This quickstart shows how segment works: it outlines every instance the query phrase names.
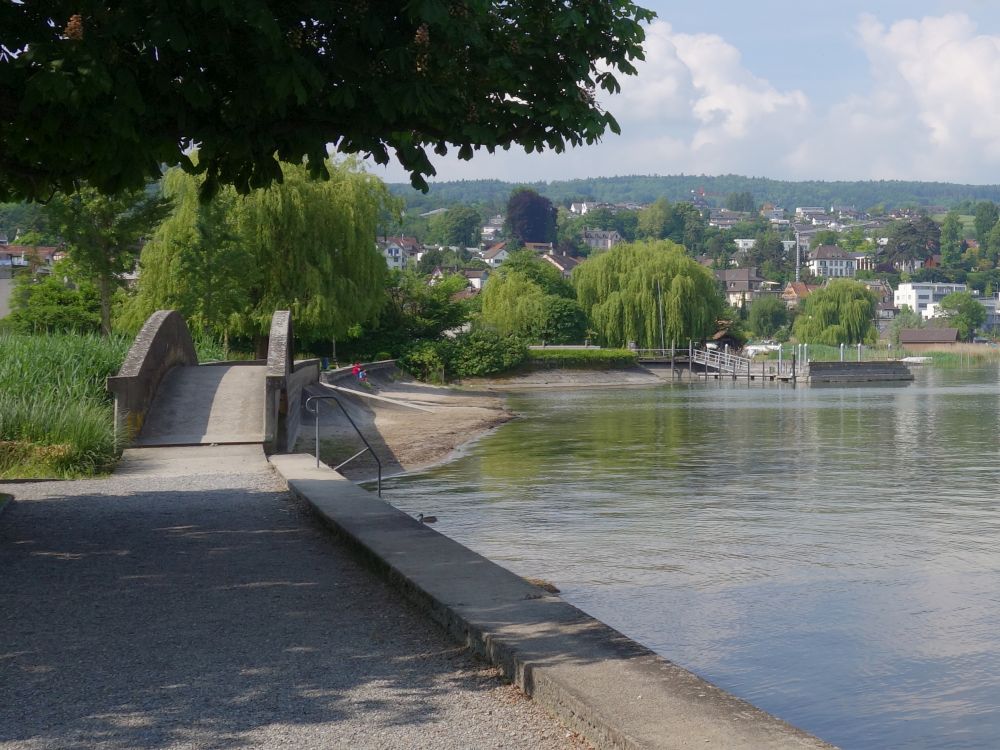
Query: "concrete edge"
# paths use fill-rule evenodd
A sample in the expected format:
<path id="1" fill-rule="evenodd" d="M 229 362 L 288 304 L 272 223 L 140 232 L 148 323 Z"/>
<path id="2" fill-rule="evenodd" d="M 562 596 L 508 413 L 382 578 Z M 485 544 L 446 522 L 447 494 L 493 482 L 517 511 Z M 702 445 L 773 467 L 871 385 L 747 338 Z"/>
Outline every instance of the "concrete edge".
<path id="1" fill-rule="evenodd" d="M 270 456 L 272 465 L 292 493 L 307 503 L 317 517 L 458 641 L 502 669 L 506 676 L 571 728 L 582 733 L 598 748 L 642 749 L 696 747 L 754 750 L 758 748 L 828 750 L 833 747 L 669 662 L 605 624 L 424 525 L 324 466 L 315 469 L 315 457 L 304 454 Z"/>

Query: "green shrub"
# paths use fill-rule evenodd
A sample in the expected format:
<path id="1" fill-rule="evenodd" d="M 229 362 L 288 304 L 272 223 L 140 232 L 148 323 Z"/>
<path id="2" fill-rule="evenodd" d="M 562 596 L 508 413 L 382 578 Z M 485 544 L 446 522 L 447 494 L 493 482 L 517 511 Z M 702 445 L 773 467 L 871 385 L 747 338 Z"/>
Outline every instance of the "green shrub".
<path id="1" fill-rule="evenodd" d="M 632 351 L 625 349 L 531 349 L 529 353 L 528 362 L 535 367 L 544 368 L 599 369 L 614 369 L 631 367 L 637 365 L 637 355 Z"/>
<path id="2" fill-rule="evenodd" d="M 412 346 L 399 358 L 398 363 L 401 368 L 420 380 L 431 382 L 442 382 L 446 377 L 453 346 L 451 342 L 442 340 L 438 341 L 425 340 L 419 342 Z"/>
<path id="3" fill-rule="evenodd" d="M 459 377 L 472 377 L 489 375 L 510 370 L 521 364 L 527 359 L 528 351 L 526 344 L 520 339 L 510 336 L 502 336 L 494 331 L 479 330 L 456 337 L 452 355 L 450 372 Z"/>

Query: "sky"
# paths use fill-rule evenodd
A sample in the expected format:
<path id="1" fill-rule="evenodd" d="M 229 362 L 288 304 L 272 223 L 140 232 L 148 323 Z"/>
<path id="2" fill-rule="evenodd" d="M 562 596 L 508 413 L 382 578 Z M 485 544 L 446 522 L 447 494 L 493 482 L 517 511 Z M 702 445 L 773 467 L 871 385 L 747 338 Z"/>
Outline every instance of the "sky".
<path id="1" fill-rule="evenodd" d="M 659 15 L 646 29 L 646 58 L 635 77 L 620 77 L 622 94 L 604 97 L 603 104 L 621 124 L 622 135 L 607 134 L 599 145 L 557 153 L 527 154 L 515 148 L 492 156 L 481 151 L 469 162 L 431 155 L 439 180 L 498 179 L 513 182 L 640 174 L 734 174 L 796 180 L 814 179 L 837 180 L 896 179 L 1000 184 L 1000 3 L 995 0 L 838 0 L 831 2 L 776 0 L 695 2 L 639 0 Z M 372 171 L 391 182 L 409 181 L 405 171 L 395 164 L 385 169 L 373 165 Z"/>

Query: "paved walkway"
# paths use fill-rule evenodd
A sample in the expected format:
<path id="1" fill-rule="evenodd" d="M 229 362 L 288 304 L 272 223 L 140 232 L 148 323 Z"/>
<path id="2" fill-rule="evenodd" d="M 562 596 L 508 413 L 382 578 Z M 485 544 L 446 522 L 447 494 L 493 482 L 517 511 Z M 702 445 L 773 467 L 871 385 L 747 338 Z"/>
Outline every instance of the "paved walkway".
<path id="1" fill-rule="evenodd" d="M 107 480 L 3 486 L 18 499 L 0 515 L 0 749 L 165 748 L 579 748 L 560 725 L 460 649 L 348 553 L 293 500 L 260 456 L 259 445 L 132 451 L 119 474 Z"/>
<path id="2" fill-rule="evenodd" d="M 170 370 L 159 387 L 145 422 L 135 443 L 142 446 L 153 446 L 240 443 L 262 443 L 264 436 L 265 390 L 266 367 L 262 365 L 241 364 L 237 365 L 207 365 L 176 367 Z"/>

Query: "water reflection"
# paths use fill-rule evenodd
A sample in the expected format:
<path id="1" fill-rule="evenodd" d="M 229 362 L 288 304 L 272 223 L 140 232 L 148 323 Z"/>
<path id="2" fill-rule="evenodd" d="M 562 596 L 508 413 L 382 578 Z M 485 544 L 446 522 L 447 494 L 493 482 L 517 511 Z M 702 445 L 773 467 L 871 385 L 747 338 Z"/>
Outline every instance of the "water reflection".
<path id="1" fill-rule="evenodd" d="M 404 510 L 434 510 L 442 531 L 520 573 L 553 580 L 571 602 L 727 689 L 845 748 L 992 748 L 1000 731 L 1000 519 L 995 491 L 1000 403 L 997 368 L 920 371 L 914 384 L 837 388 L 754 386 L 723 381 L 646 390 L 550 392 L 512 397 L 511 407 L 528 415 L 484 439 L 457 462 L 388 483 L 387 496 Z"/>

